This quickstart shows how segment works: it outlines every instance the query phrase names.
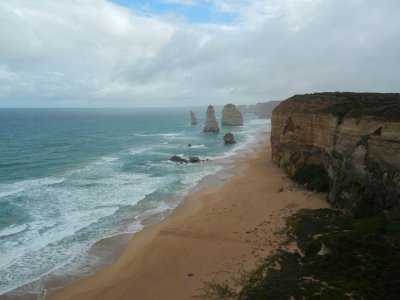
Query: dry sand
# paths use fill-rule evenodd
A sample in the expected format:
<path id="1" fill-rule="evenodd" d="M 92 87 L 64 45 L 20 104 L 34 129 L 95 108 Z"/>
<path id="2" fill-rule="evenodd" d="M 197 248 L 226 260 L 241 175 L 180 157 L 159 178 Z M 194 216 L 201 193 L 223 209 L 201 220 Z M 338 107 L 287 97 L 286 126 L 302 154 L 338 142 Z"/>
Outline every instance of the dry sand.
<path id="1" fill-rule="evenodd" d="M 114 263 L 92 276 L 78 281 L 68 286 L 51 292 L 46 299 L 50 300 L 73 299 L 111 299 L 168 300 L 191 299 L 191 296 L 200 294 L 204 280 L 224 280 L 235 274 L 243 267 L 247 269 L 253 267 L 258 256 L 265 256 L 272 251 L 286 246 L 282 244 L 284 237 L 280 232 L 284 229 L 285 217 L 301 208 L 311 208 L 328 207 L 323 195 L 305 191 L 291 182 L 278 167 L 273 164 L 270 158 L 270 144 L 264 141 L 256 150 L 245 157 L 236 159 L 236 166 L 232 171 L 235 175 L 219 187 L 205 188 L 186 197 L 182 205 L 162 222 L 146 228 L 134 236 L 123 253 Z"/>

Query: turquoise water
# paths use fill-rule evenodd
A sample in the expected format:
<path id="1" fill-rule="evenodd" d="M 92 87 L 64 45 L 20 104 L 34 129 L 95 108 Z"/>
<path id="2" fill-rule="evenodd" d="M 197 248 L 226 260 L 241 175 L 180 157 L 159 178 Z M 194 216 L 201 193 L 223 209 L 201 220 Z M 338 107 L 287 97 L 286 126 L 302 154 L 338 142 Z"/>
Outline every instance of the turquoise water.
<path id="1" fill-rule="evenodd" d="M 65 266 L 88 250 L 91 245 L 103 238 L 123 232 L 133 233 L 141 229 L 143 220 L 153 215 L 176 207 L 180 199 L 203 178 L 222 170 L 221 160 L 245 149 L 254 141 L 254 133 L 269 130 L 269 120 L 258 120 L 252 115 L 245 115 L 245 126 L 222 128 L 221 133 L 216 135 L 202 133 L 202 126 L 190 126 L 189 109 L 5 109 L 1 109 L 0 115 L 0 295 L 28 283 Z M 176 154 L 185 156 L 194 155 L 211 160 L 200 164 L 178 164 L 168 161 L 169 157 Z M 225 146 L 221 140 L 225 131 L 233 132 L 238 143 L 233 146 Z M 206 108 L 194 110 L 199 118 L 199 124 L 203 123 Z"/>

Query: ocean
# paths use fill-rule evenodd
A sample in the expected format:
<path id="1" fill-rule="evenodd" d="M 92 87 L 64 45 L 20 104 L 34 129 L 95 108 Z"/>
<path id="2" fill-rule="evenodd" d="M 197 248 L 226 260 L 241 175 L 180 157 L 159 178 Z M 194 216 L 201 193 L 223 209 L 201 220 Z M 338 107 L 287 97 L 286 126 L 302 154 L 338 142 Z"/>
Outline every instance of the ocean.
<path id="1" fill-rule="evenodd" d="M 87 255 L 92 246 L 105 238 L 125 234 L 131 235 L 141 230 L 148 220 L 155 217 L 162 218 L 180 203 L 185 195 L 199 187 L 200 182 L 215 182 L 227 175 L 224 170 L 232 165 L 231 158 L 248 150 L 258 139 L 261 132 L 270 130 L 270 120 L 261 120 L 251 114 L 244 114 L 244 126 L 222 127 L 220 134 L 206 134 L 202 132 L 206 108 L 124 109 L 0 109 L 0 295 L 19 288 L 21 293 L 43 293 L 44 282 L 43 278 L 76 276 L 92 272 L 104 259 L 100 255 Z M 204 162 L 197 164 L 181 164 L 168 161 L 172 155 L 199 156 Z M 237 145 L 224 145 L 222 138 L 224 133 L 229 131 L 234 134 Z M 191 127 L 189 113 L 191 109 L 197 114 L 200 125 Z M 216 108 L 217 119 L 220 120 L 221 109 Z"/>

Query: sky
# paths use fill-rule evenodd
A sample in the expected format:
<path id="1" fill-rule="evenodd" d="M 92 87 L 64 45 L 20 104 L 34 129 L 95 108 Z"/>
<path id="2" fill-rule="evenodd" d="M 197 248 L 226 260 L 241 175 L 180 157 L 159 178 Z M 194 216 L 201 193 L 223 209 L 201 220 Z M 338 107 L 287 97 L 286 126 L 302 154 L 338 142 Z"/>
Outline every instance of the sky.
<path id="1" fill-rule="evenodd" d="M 400 0 L 156 0 L 152 1 L 138 0 L 0 0 L 0 107 L 147 107 L 219 105 L 228 103 L 243 104 L 285 99 L 295 94 L 330 91 L 400 92 Z"/>

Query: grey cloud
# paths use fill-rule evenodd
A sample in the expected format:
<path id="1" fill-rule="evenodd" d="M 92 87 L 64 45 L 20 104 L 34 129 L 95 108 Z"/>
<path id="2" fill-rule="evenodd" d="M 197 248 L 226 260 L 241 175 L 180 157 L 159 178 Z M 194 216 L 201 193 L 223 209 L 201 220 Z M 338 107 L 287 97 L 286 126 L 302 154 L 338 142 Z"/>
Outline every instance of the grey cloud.
<path id="1" fill-rule="evenodd" d="M 100 106 L 148 106 L 222 104 L 231 101 L 239 103 L 252 103 L 263 100 L 284 98 L 296 93 L 344 90 L 367 91 L 399 91 L 399 79 L 397 75 L 400 64 L 398 57 L 400 50 L 400 21 L 396 14 L 400 9 L 400 2 L 385 0 L 379 2 L 370 0 L 317 0 L 247 1 L 214 1 L 215 6 L 239 14 L 238 21 L 230 25 L 176 23 L 156 16 L 144 17 L 104 1 L 76 1 L 60 4 L 49 0 L 32 2 L 16 1 L 11 5 L 0 4 L 0 14 L 8 13 L 0 22 L 0 43 L 7 46 L 0 53 L 0 106 L 5 105 L 5 99 L 18 98 L 19 104 L 34 105 L 29 99 L 41 99 L 41 105 Z M 6 79 L 3 74 L 13 74 L 13 80 Z"/>

